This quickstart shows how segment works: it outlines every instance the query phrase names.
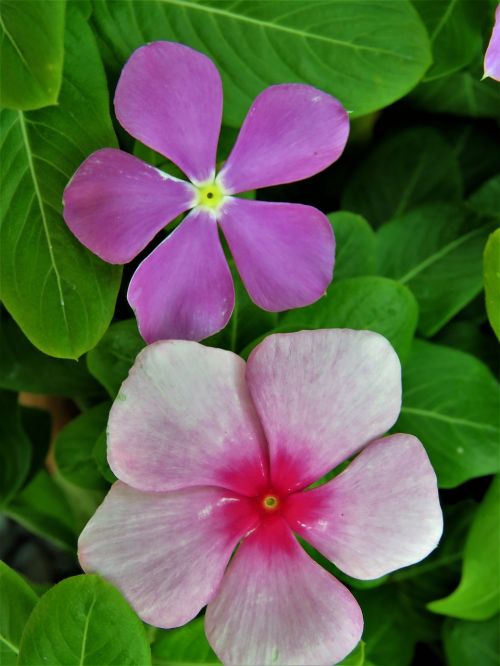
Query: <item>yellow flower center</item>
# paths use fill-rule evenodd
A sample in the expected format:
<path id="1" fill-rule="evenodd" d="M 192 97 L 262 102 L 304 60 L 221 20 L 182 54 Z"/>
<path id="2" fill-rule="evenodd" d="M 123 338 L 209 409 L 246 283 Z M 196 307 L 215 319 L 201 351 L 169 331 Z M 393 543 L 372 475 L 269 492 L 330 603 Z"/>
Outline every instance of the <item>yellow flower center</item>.
<path id="1" fill-rule="evenodd" d="M 268 511 L 273 511 L 277 509 L 279 505 L 279 500 L 277 496 L 273 495 L 268 495 L 263 498 L 262 503 L 263 508 Z"/>
<path id="2" fill-rule="evenodd" d="M 225 196 L 225 194 L 219 185 L 214 182 L 205 184 L 198 187 L 198 201 L 197 205 L 200 206 L 211 209 L 215 209 L 219 207 Z"/>

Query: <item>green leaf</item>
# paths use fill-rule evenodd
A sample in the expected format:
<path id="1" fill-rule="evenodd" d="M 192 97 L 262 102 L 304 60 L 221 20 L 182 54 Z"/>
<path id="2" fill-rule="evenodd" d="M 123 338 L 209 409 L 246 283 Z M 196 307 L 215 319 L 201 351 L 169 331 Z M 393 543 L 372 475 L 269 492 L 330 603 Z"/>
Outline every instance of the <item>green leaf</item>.
<path id="1" fill-rule="evenodd" d="M 419 305 L 418 331 L 425 337 L 431 337 L 482 290 L 482 255 L 485 241 L 493 226 L 492 222 L 473 218 L 464 207 L 444 204 L 427 204 L 382 226 L 378 232 L 379 272 L 408 286 L 415 296 Z"/>
<path id="2" fill-rule="evenodd" d="M 30 408 L 22 406 L 20 410 L 20 414 L 22 426 L 31 443 L 31 465 L 26 479 L 25 484 L 31 481 L 44 464 L 50 447 L 52 425 L 50 412 L 37 408 Z"/>
<path id="3" fill-rule="evenodd" d="M 497 666 L 500 662 L 499 656 L 500 650 L 498 629 L 500 625 L 500 616 L 495 616 L 488 620 L 481 622 L 448 619 L 444 624 L 443 631 L 443 640 L 448 666 Z"/>
<path id="4" fill-rule="evenodd" d="M 117 479 L 110 467 L 107 458 L 107 434 L 105 428 L 99 436 L 94 446 L 93 453 L 94 459 L 103 478 L 110 483 L 114 483 Z"/>
<path id="5" fill-rule="evenodd" d="M 204 617 L 198 617 L 185 626 L 176 629 L 159 631 L 152 646 L 153 664 L 157 666 L 180 666 L 184 664 L 188 666 L 199 664 L 216 666 L 221 663 L 210 646 L 206 638 L 204 628 Z"/>
<path id="6" fill-rule="evenodd" d="M 467 202 L 471 208 L 481 214 L 493 216 L 500 222 L 500 208 L 499 204 L 500 198 L 500 174 L 490 179 L 471 195 Z"/>
<path id="7" fill-rule="evenodd" d="M 0 607 L 2 611 L 0 615 L 0 665 L 5 666 L 14 666 L 17 662 L 22 632 L 27 621 L 38 600 L 37 596 L 21 576 L 3 562 L 0 561 Z"/>
<path id="8" fill-rule="evenodd" d="M 0 95 L 2 106 L 12 109 L 37 109 L 57 102 L 62 77 L 65 4 L 64 0 L 24 0 L 21 6 L 17 0 L 0 0 L 0 60 L 2 64 L 2 75 L 0 79 Z"/>
<path id="9" fill-rule="evenodd" d="M 412 128 L 392 136 L 374 149 L 356 170 L 344 190 L 342 198 L 342 207 L 361 214 L 374 226 L 399 216 L 423 203 L 438 201 L 450 202 L 460 199 L 462 192 L 462 183 L 457 159 L 444 139 L 434 130 L 427 128 Z"/>
<path id="10" fill-rule="evenodd" d="M 108 265 L 84 248 L 71 233 L 61 217 L 63 190 L 79 164 L 93 151 L 101 147 L 116 145 L 108 110 L 108 98 L 104 74 L 95 42 L 87 23 L 74 7 L 67 17 L 64 76 L 58 105 L 27 113 L 4 110 L 0 114 L 3 168 L 9 175 L 2 192 L 0 239 L 0 280 L 2 301 L 32 343 L 46 353 L 57 357 L 76 358 L 95 345 L 105 331 L 111 319 L 120 282 L 121 268 Z"/>
<path id="11" fill-rule="evenodd" d="M 434 80 L 458 70 L 469 64 L 482 46 L 481 23 L 481 13 L 478 9 L 477 3 L 473 3 L 468 0 L 434 0 L 430 2 L 426 0 L 413 0 L 414 5 L 419 13 L 429 33 L 434 63 L 427 72 L 424 79 L 426 81 Z"/>
<path id="12" fill-rule="evenodd" d="M 16 394 L 0 390 L 0 507 L 5 506 L 21 487 L 27 478 L 31 463 L 32 454 L 31 443 L 23 429 L 21 424 Z"/>
<path id="13" fill-rule="evenodd" d="M 455 319 L 442 329 L 439 333 L 433 340 L 433 342 L 460 350 L 478 357 L 484 364 L 489 365 L 494 374 L 497 370 L 497 353 L 498 349 L 496 340 L 490 334 L 477 324 L 467 319 Z"/>
<path id="14" fill-rule="evenodd" d="M 499 427 L 498 423 L 499 403 L 498 383 L 488 369 L 475 357 L 457 350 L 415 339 L 410 356 L 403 366 L 403 404 L 400 417 L 394 428 L 398 432 L 408 432 L 418 437 L 425 446 L 438 477 L 440 487 L 448 488 L 456 486 L 469 479 L 497 472 L 500 468 L 500 460 L 498 455 Z"/>
<path id="15" fill-rule="evenodd" d="M 55 459 L 59 471 L 66 480 L 80 487 L 92 489 L 99 489 L 108 487 L 100 473 L 94 457 L 94 449 L 97 441 L 106 425 L 111 404 L 106 402 L 89 409 L 74 419 L 60 431 L 55 442 Z"/>
<path id="16" fill-rule="evenodd" d="M 0 313 L 0 387 L 14 391 L 21 391 L 62 396 L 94 398 L 102 394 L 102 390 L 89 373 L 84 362 L 68 360 L 56 359 L 41 352 L 28 341 L 14 321 L 8 319 Z"/>
<path id="17" fill-rule="evenodd" d="M 486 306 L 489 321 L 498 339 L 500 340 L 500 229 L 497 229 L 489 238 L 484 249 L 483 262 L 483 270 L 485 294 Z"/>
<path id="18" fill-rule="evenodd" d="M 365 645 L 364 641 L 360 641 L 355 649 L 346 657 L 340 662 L 339 661 L 339 666 L 363 666 L 365 663 Z"/>
<path id="19" fill-rule="evenodd" d="M 116 397 L 118 391 L 137 355 L 146 344 L 140 335 L 135 318 L 112 324 L 96 347 L 87 353 L 87 366 L 89 371 L 106 389 L 112 398 Z"/>
<path id="20" fill-rule="evenodd" d="M 327 215 L 334 231 L 336 242 L 336 253 L 334 273 L 334 279 L 338 280 L 343 278 L 374 274 L 376 270 L 376 236 L 367 221 L 361 216 L 345 211 L 341 211 Z"/>
<path id="21" fill-rule="evenodd" d="M 56 585 L 42 597 L 29 619 L 22 638 L 18 664 L 22 666 L 38 666 L 43 663 L 55 666 L 73 664 L 92 666 L 146 666 L 152 662 L 144 626 L 119 592 L 110 584 L 95 575 L 82 575 L 66 579 Z"/>
<path id="22" fill-rule="evenodd" d="M 115 1 L 94 3 L 93 23 L 103 44 L 104 57 L 116 76 L 132 51 L 146 42 L 157 40 L 171 40 L 184 43 L 209 55 L 221 72 L 225 94 L 224 119 L 226 125 L 239 126 L 254 97 L 268 85 L 286 82 L 307 82 L 335 95 L 354 115 L 359 116 L 384 107 L 403 96 L 418 83 L 430 63 L 430 50 L 427 34 L 416 11 L 407 0 L 387 0 L 382 3 L 371 0 L 346 0 L 334 2 L 311 0 L 302 5 L 291 0 L 279 2 L 221 2 L 217 0 L 158 0 L 146 3 Z"/>
<path id="23" fill-rule="evenodd" d="M 450 596 L 430 603 L 427 607 L 434 612 L 466 620 L 487 620 L 500 611 L 500 522 L 498 518 L 500 503 L 500 477 L 496 476 L 493 480 L 474 518 L 465 547 L 462 577 L 458 587 Z"/>

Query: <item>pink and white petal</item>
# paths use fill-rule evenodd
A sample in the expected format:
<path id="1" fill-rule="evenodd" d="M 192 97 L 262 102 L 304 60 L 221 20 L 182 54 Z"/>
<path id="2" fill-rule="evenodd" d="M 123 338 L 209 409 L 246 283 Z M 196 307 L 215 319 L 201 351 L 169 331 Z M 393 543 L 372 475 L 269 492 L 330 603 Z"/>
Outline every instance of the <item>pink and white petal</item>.
<path id="1" fill-rule="evenodd" d="M 134 488 L 146 491 L 168 491 L 191 486 L 214 485 L 252 496 L 267 487 L 267 451 L 263 434 L 245 382 L 245 362 L 231 352 L 186 341 L 163 341 L 147 347 L 138 356 L 111 409 L 108 424 L 108 460 L 116 476 Z"/>
<path id="2" fill-rule="evenodd" d="M 484 65 L 484 77 L 489 77 L 497 81 L 500 81 L 500 4 L 496 7 L 495 18 L 495 22 L 490 40 L 485 54 Z"/>
<path id="3" fill-rule="evenodd" d="M 219 222 L 229 245 L 239 272 L 247 290 L 253 301 L 262 308 L 271 311 L 280 311 L 307 305 L 319 299 L 325 292 L 332 278 L 335 248 L 335 242 L 330 224 L 326 216 L 314 207 L 296 204 L 265 202 L 231 198 L 222 206 Z"/>
<path id="4" fill-rule="evenodd" d="M 215 600 L 208 605 L 205 622 L 206 635 L 214 650 L 223 663 L 228 666 L 264 666 L 268 665 L 301 666 L 308 664 L 331 666 L 351 652 L 361 637 L 363 626 L 361 611 L 355 599 L 345 587 L 310 558 L 301 548 L 284 522 L 279 518 L 268 525 L 264 524 L 241 544 L 224 577 Z"/>
<path id="5" fill-rule="evenodd" d="M 210 59 L 201 53 L 179 43 L 163 41 L 157 41 L 138 48 L 131 56 L 123 68 L 116 90 L 114 101 L 116 115 L 120 123 L 132 136 L 174 162 L 194 182 L 202 182 L 212 179 L 215 173 L 216 153 L 222 117 L 222 85 L 219 73 Z"/>
<path id="6" fill-rule="evenodd" d="M 271 335 L 253 350 L 247 365 L 247 382 L 269 445 L 272 483 L 278 491 L 294 491 L 306 487 L 365 446 L 368 442 L 386 432 L 396 421 L 401 406 L 401 372 L 398 357 L 387 340 L 375 332 L 344 329 L 333 329 Z"/>
<path id="7" fill-rule="evenodd" d="M 96 151 L 86 159 L 75 173 L 65 189 L 63 197 L 65 221 L 76 237 L 90 250 L 109 263 L 126 263 L 133 259 L 153 238 L 165 226 L 181 213 L 193 206 L 196 201 L 195 189 L 189 183 L 173 178 L 133 156 L 120 150 L 107 148 Z"/>
<path id="8" fill-rule="evenodd" d="M 246 117 L 234 147 L 218 178 L 227 193 L 234 193 L 291 182 L 307 178 L 323 170 L 337 160 L 343 152 L 349 133 L 349 121 L 347 112 L 338 100 L 324 92 L 308 85 L 300 84 L 286 84 L 272 86 L 264 90 L 254 101 Z"/>
<path id="9" fill-rule="evenodd" d="M 374 579 L 398 569 L 415 563 L 426 557 L 437 545 L 442 533 L 443 524 L 435 473 L 424 448 L 417 438 L 406 434 L 396 434 L 373 442 L 366 447 L 345 471 L 328 483 L 312 490 L 290 496 L 287 506 L 287 518 L 292 528 L 347 574 L 358 579 Z"/>
<path id="10" fill-rule="evenodd" d="M 227 564 L 238 541 L 255 527 L 256 519 L 249 500 L 218 488 L 196 488 L 169 493 L 155 494 L 143 493 L 117 481 L 81 534 L 79 541 L 79 560 L 85 572 L 97 572 L 109 580 L 120 589 L 142 620 L 155 626 L 167 628 L 180 626 L 194 617 L 215 595 Z"/>
<path id="11" fill-rule="evenodd" d="M 220 243 L 216 220 L 211 213 L 195 208 L 186 218 L 139 266 L 132 277 L 127 294 L 128 300 L 137 317 L 139 329 L 144 339 L 149 343 L 164 339 L 201 340 L 221 330 L 229 321 L 234 305 L 234 288 L 231 274 Z"/>

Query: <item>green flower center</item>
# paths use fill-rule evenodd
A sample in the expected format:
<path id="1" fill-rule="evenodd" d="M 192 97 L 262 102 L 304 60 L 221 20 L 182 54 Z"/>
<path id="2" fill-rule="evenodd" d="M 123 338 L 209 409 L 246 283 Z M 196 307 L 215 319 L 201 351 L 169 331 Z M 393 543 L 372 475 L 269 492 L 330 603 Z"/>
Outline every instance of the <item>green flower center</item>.
<path id="1" fill-rule="evenodd" d="M 265 510 L 269 511 L 273 511 L 277 509 L 279 505 L 279 500 L 277 496 L 276 495 L 272 495 L 271 494 L 265 496 L 262 501 L 262 505 Z"/>

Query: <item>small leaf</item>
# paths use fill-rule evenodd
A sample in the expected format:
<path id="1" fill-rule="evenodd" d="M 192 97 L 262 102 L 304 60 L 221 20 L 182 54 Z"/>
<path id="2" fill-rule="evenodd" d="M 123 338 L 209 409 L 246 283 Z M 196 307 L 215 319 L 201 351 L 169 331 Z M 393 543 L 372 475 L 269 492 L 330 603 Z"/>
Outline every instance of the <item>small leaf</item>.
<path id="1" fill-rule="evenodd" d="M 21 424 L 16 394 L 0 390 L 0 507 L 7 505 L 26 480 L 30 469 L 32 454 L 31 443 L 23 429 Z"/>
<path id="2" fill-rule="evenodd" d="M 486 306 L 489 321 L 498 339 L 500 340 L 500 229 L 497 229 L 489 238 L 484 249 L 483 262 L 483 269 Z"/>
<path id="3" fill-rule="evenodd" d="M 177 629 L 159 631 L 152 646 L 153 664 L 157 666 L 193 666 L 198 663 L 207 666 L 215 666 L 221 663 L 211 648 L 205 635 L 203 616 L 193 620 L 188 624 Z"/>
<path id="4" fill-rule="evenodd" d="M 497 615 L 488 620 L 482 622 L 447 619 L 443 628 L 443 640 L 448 666 L 499 666 L 499 640 L 498 629 L 500 625 L 500 616 Z"/>
<path id="5" fill-rule="evenodd" d="M 17 657 L 22 634 L 27 621 L 38 600 L 37 596 L 21 576 L 3 562 L 0 561 L 0 606 L 1 610 L 0 617 L 0 665 L 5 666 L 14 666 L 17 662 Z"/>
<path id="6" fill-rule="evenodd" d="M 345 211 L 341 211 L 327 215 L 334 230 L 336 242 L 336 252 L 334 274 L 334 280 L 351 277 L 375 274 L 376 270 L 376 237 L 373 230 L 365 219 L 359 215 Z"/>
<path id="7" fill-rule="evenodd" d="M 471 195 L 467 202 L 470 207 L 477 212 L 484 215 L 489 215 L 496 218 L 500 223 L 500 208 L 499 204 L 500 198 L 500 174 L 487 181 Z"/>
<path id="8" fill-rule="evenodd" d="M 110 483 L 114 483 L 117 479 L 110 467 L 107 458 L 107 434 L 105 428 L 99 436 L 95 444 L 93 451 L 94 460 L 95 460 L 98 468 L 103 478 Z"/>

